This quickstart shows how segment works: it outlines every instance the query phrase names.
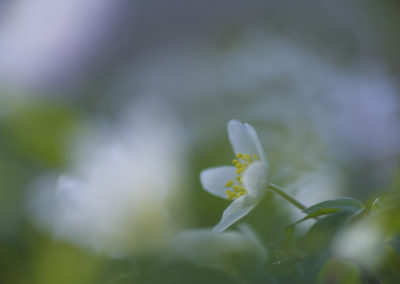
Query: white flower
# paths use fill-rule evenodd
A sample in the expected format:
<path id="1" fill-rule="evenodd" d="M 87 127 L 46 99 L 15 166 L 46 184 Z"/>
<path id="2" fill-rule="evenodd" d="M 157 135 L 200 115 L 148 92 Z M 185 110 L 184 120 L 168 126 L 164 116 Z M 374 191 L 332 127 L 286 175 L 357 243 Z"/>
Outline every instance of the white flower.
<path id="1" fill-rule="evenodd" d="M 183 231 L 178 234 L 174 239 L 171 246 L 172 253 L 177 257 L 196 264 L 200 266 L 220 270 L 227 270 L 232 269 L 235 265 L 235 256 L 250 256 L 254 261 L 261 262 L 265 260 L 267 256 L 267 252 L 265 248 L 261 243 L 258 237 L 252 229 L 245 224 L 239 224 L 239 231 L 228 231 L 220 233 L 207 229 L 199 229 Z"/>
<path id="2" fill-rule="evenodd" d="M 367 218 L 347 227 L 336 235 L 331 246 L 331 250 L 334 255 L 341 258 L 350 259 L 370 269 L 373 269 L 377 267 L 385 257 L 385 239 L 380 220 L 372 218 Z"/>
<path id="3" fill-rule="evenodd" d="M 243 124 L 235 119 L 228 122 L 228 133 L 230 141 L 237 158 L 232 161 L 235 166 L 224 166 L 203 170 L 200 175 L 201 182 L 204 189 L 217 196 L 230 200 L 235 200 L 226 209 L 223 214 L 221 221 L 215 226 L 214 230 L 221 232 L 246 215 L 256 206 L 265 195 L 269 181 L 269 167 L 266 155 L 256 132 L 252 126 L 247 123 Z"/>
<path id="4" fill-rule="evenodd" d="M 165 105 L 153 108 L 147 104 L 136 104 L 137 107 L 122 129 L 109 130 L 105 133 L 106 141 L 101 143 L 102 147 L 97 147 L 94 137 L 90 139 L 94 153 L 86 154 L 80 146 L 76 151 L 81 155 L 71 177 L 62 174 L 56 186 L 41 187 L 48 190 L 43 192 L 41 201 L 36 199 L 36 204 L 32 214 L 38 224 L 54 232 L 58 237 L 89 248 L 115 256 L 155 254 L 164 250 L 171 239 L 179 228 L 182 214 L 181 210 L 182 198 L 187 166 L 185 160 L 185 146 L 182 135 L 174 120 L 165 113 Z"/>

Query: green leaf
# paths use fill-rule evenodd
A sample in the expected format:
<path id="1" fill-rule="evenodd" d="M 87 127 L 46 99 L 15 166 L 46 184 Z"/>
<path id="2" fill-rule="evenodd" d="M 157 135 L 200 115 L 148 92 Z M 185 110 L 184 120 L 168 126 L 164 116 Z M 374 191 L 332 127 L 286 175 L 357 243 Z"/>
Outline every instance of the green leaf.
<path id="1" fill-rule="evenodd" d="M 311 251 L 316 251 L 324 247 L 339 229 L 340 229 L 357 213 L 350 211 L 340 211 L 332 214 L 320 220 L 313 225 L 308 232 L 303 240 L 303 244 L 305 249 Z"/>
<path id="2" fill-rule="evenodd" d="M 303 211 L 304 213 L 311 214 L 317 212 L 321 210 L 324 211 L 328 210 L 345 211 L 353 211 L 355 212 L 359 210 L 364 208 L 364 205 L 359 201 L 355 199 L 351 198 L 337 198 L 339 199 L 334 199 L 321 202 L 317 204 L 307 208 Z"/>
<path id="3" fill-rule="evenodd" d="M 351 198 L 337 198 L 339 199 L 334 199 L 321 202 L 305 209 L 303 212 L 307 214 L 306 216 L 295 223 L 296 224 L 302 222 L 311 218 L 315 218 L 319 216 L 330 214 L 341 211 L 350 212 L 357 212 L 365 208 L 363 204 L 359 201 L 355 199 Z"/>

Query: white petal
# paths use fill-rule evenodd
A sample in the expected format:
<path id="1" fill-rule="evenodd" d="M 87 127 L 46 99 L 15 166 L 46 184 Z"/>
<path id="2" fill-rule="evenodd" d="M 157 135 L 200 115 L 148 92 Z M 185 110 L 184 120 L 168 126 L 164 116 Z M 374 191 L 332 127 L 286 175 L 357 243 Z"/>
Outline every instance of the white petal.
<path id="1" fill-rule="evenodd" d="M 259 154 L 255 143 L 252 137 L 245 126 L 241 122 L 237 120 L 230 120 L 228 123 L 228 135 L 233 149 L 236 154 L 241 153 L 245 154 L 246 153 L 251 156 L 254 154 Z"/>
<path id="2" fill-rule="evenodd" d="M 250 125 L 246 123 L 245 122 L 245 126 L 247 131 L 252 139 L 254 144 L 255 144 L 257 150 L 257 154 L 263 162 L 264 161 L 268 166 L 268 160 L 263 148 L 260 140 L 254 128 Z"/>
<path id="3" fill-rule="evenodd" d="M 267 187 L 269 180 L 269 172 L 268 165 L 262 161 L 258 161 L 253 163 L 248 167 L 244 173 L 242 178 L 243 184 L 249 195 L 255 198 L 261 199 L 266 193 Z"/>
<path id="4" fill-rule="evenodd" d="M 226 191 L 229 189 L 226 187 L 226 183 L 230 180 L 235 181 L 235 167 L 229 166 L 222 166 L 220 167 L 210 168 L 202 171 L 200 175 L 200 180 L 203 188 L 212 194 L 223 198 L 227 199 Z"/>
<path id="5" fill-rule="evenodd" d="M 200 229 L 181 231 L 175 238 L 170 248 L 172 253 L 178 257 L 204 267 L 221 270 L 227 270 L 232 269 L 232 264 L 231 259 L 234 255 L 251 256 L 257 261 L 263 261 L 267 255 L 265 249 L 261 244 L 256 235 L 247 225 L 243 230 L 237 231 L 229 231 L 221 233 L 207 229 Z"/>
<path id="6" fill-rule="evenodd" d="M 58 202 L 64 207 L 72 206 L 72 207 L 80 205 L 85 200 L 87 192 L 87 185 L 79 180 L 69 176 L 65 175 L 61 175 L 58 179 L 56 186 L 56 197 Z M 71 209 L 73 208 L 68 208 Z"/>
<path id="7" fill-rule="evenodd" d="M 69 192 L 79 190 L 84 187 L 84 183 L 77 179 L 70 176 L 64 175 L 62 175 L 58 178 L 56 186 L 56 190 L 58 194 L 66 194 Z"/>
<path id="8" fill-rule="evenodd" d="M 248 195 L 245 195 L 240 197 L 234 201 L 228 206 L 224 212 L 220 222 L 213 228 L 213 231 L 219 232 L 223 231 L 242 218 L 246 215 L 253 209 L 256 207 L 260 200 L 261 199 L 256 199 Z"/>

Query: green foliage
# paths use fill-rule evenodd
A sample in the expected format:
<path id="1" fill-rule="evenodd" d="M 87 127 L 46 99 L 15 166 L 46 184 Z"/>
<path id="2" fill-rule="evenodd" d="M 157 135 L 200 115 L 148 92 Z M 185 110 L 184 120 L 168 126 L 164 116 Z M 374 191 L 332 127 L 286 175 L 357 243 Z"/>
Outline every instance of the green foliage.
<path id="1" fill-rule="evenodd" d="M 331 214 L 322 219 L 317 221 L 310 229 L 307 233 L 302 241 L 302 246 L 305 250 L 310 251 L 317 252 L 327 246 L 334 235 L 334 233 L 340 229 L 354 216 L 353 212 L 344 211 L 340 211 Z"/>
<path id="2" fill-rule="evenodd" d="M 306 220 L 311 218 L 315 218 L 320 216 L 334 213 L 339 211 L 353 213 L 355 214 L 365 209 L 364 205 L 359 201 L 355 199 L 349 198 L 339 198 L 337 199 L 329 200 L 321 202 L 305 209 L 303 212 L 308 214 L 303 218 L 295 223 L 299 223 Z"/>
<path id="3" fill-rule="evenodd" d="M 321 284 L 326 283 L 339 284 L 361 284 L 362 282 L 361 273 L 361 269 L 354 263 L 350 261 L 331 258 L 331 259 L 327 260 L 322 267 L 319 272 L 316 279 L 316 283 L 320 283 Z"/>
<path id="4" fill-rule="evenodd" d="M 65 151 L 66 147 L 70 141 L 70 134 L 78 127 L 77 113 L 63 104 L 48 102 L 40 102 L 25 104 L 20 106 L 3 120 L 0 126 L 0 130 L 3 134 L 5 147 L 10 151 L 24 159 L 46 166 L 59 168 L 63 166 L 67 158 Z"/>
<path id="5" fill-rule="evenodd" d="M 216 283 L 375 283 L 382 281 L 386 283 L 399 283 L 400 251 L 400 180 L 388 190 L 370 198 L 366 207 L 361 201 L 347 197 L 323 201 L 304 209 L 305 216 L 294 223 L 286 207 L 276 201 L 270 191 L 257 208 L 245 219 L 257 232 L 263 245 L 267 247 L 269 256 L 265 263 L 255 265 L 252 260 L 235 256 L 231 258 L 232 268 L 227 271 L 215 270 L 180 261 L 170 262 L 153 259 L 109 259 L 67 244 L 38 236 L 26 230 L 21 211 L 22 189 L 31 174 L 40 168 L 61 169 L 68 159 L 66 149 L 70 135 L 79 126 L 80 118 L 76 111 L 67 106 L 47 101 L 27 104 L 18 108 L 3 119 L 0 123 L 0 132 L 2 136 L 0 152 L 1 156 L 0 165 L 0 219 L 2 226 L 0 233 L 1 246 L 0 251 L 3 256 L 0 267 L 5 273 L 0 280 L 11 281 L 15 283 L 74 283 L 88 284 L 95 283 Z M 364 219 L 372 220 L 381 225 L 384 251 L 381 263 L 375 267 L 365 267 L 354 259 L 339 259 L 332 250 L 332 243 L 339 233 Z M 195 194 L 197 215 L 191 221 L 190 226 L 211 226 L 216 223 L 227 203 L 197 189 Z M 224 159 L 230 150 L 223 145 L 214 145 L 193 157 L 196 173 L 211 163 L 219 164 Z M 313 223 L 306 229 L 300 227 L 304 223 Z M 19 267 L 24 269 L 25 274 L 19 274 Z"/>

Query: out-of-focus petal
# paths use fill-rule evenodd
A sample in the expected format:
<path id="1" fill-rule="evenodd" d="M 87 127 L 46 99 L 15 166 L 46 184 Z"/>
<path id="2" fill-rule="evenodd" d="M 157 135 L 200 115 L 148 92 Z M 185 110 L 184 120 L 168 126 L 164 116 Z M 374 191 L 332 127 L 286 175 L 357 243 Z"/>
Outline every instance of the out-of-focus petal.
<path id="1" fill-rule="evenodd" d="M 262 245 L 255 233 L 250 227 L 243 224 L 239 224 L 244 226 L 238 231 L 228 231 L 221 233 L 213 231 L 210 229 L 196 229 L 183 231 L 177 234 L 171 246 L 171 252 L 177 257 L 194 263 L 201 267 L 206 267 L 219 270 L 231 271 L 235 264 L 233 255 L 243 255 L 251 256 L 253 262 L 261 262 L 265 260 L 267 255 L 266 249 Z"/>
<path id="2" fill-rule="evenodd" d="M 56 194 L 57 200 L 63 200 L 63 203 L 73 204 L 76 205 L 82 201 L 82 196 L 84 196 L 87 190 L 87 184 L 73 177 L 66 175 L 61 175 L 58 179 L 56 185 Z"/>
<path id="3" fill-rule="evenodd" d="M 56 188 L 57 193 L 62 194 L 67 191 L 73 190 L 83 187 L 84 185 L 82 182 L 75 178 L 67 175 L 61 175 L 58 179 L 57 181 Z"/>

